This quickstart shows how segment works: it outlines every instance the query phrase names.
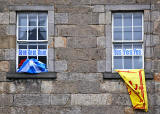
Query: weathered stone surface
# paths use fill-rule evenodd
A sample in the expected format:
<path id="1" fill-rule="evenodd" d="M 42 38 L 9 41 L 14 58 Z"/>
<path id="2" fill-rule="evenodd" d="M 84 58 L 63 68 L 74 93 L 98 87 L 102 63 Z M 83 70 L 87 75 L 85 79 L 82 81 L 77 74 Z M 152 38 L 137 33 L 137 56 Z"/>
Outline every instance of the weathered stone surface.
<path id="1" fill-rule="evenodd" d="M 94 73 L 92 72 L 97 72 L 97 65 L 96 61 L 92 60 L 93 61 L 87 61 L 78 60 L 74 61 L 69 61 L 68 64 L 68 71 L 73 72 L 89 72 Z"/>
<path id="2" fill-rule="evenodd" d="M 68 14 L 66 13 L 55 13 L 55 24 L 67 24 L 68 22 Z"/>
<path id="3" fill-rule="evenodd" d="M 64 59 L 63 61 L 55 61 L 55 71 L 58 72 L 66 71 L 67 69 L 67 63 Z"/>
<path id="4" fill-rule="evenodd" d="M 51 93 L 52 91 L 52 81 L 42 81 L 41 88 L 41 92 L 44 93 Z"/>
<path id="5" fill-rule="evenodd" d="M 57 80 L 60 81 L 102 81 L 102 80 L 103 77 L 101 73 L 57 73 Z"/>
<path id="6" fill-rule="evenodd" d="M 160 58 L 160 47 L 155 47 L 154 50 L 154 58 Z"/>
<path id="7" fill-rule="evenodd" d="M 100 86 L 102 91 L 104 92 L 113 93 L 118 93 L 116 94 L 121 93 L 128 93 L 125 83 L 122 81 L 105 81 L 103 84 L 102 82 Z"/>
<path id="8" fill-rule="evenodd" d="M 56 56 L 57 61 L 58 59 L 63 60 L 102 60 L 100 59 L 104 60 L 105 58 L 105 49 L 90 48 L 76 49 L 70 48 L 62 49 L 64 48 L 59 48 L 55 50 Z"/>
<path id="9" fill-rule="evenodd" d="M 126 0 L 128 1 L 124 0 L 118 0 L 120 1 L 114 0 L 91 0 L 91 3 L 94 4 L 122 4 L 135 3 L 137 1 L 135 0 Z"/>
<path id="10" fill-rule="evenodd" d="M 105 13 L 99 13 L 99 24 L 106 24 L 106 18 Z"/>
<path id="11" fill-rule="evenodd" d="M 125 107 L 117 106 L 82 106 L 82 114 L 124 114 L 124 110 L 122 109 Z"/>
<path id="12" fill-rule="evenodd" d="M 131 101 L 129 95 L 130 94 L 113 94 L 112 97 L 113 101 L 112 99 L 112 105 L 117 105 L 121 106 L 126 105 L 124 106 L 128 105 L 126 106 L 132 106 Z"/>
<path id="13" fill-rule="evenodd" d="M 9 62 L 7 61 L 1 61 L 0 64 L 0 72 L 8 72 L 9 70 Z"/>
<path id="14" fill-rule="evenodd" d="M 69 24 L 83 25 L 91 24 L 91 20 L 92 22 L 91 17 L 91 13 L 69 13 Z"/>
<path id="15" fill-rule="evenodd" d="M 8 28 L 7 35 L 16 35 L 16 25 L 10 25 L 12 24 L 8 25 Z"/>
<path id="16" fill-rule="evenodd" d="M 106 14 L 106 24 L 110 25 L 111 23 L 112 25 L 112 16 L 111 11 L 107 11 Z"/>
<path id="17" fill-rule="evenodd" d="M 0 81 L 6 81 L 6 72 L 0 72 Z"/>
<path id="18" fill-rule="evenodd" d="M 0 101 L 0 107 L 11 106 L 13 102 L 13 96 L 12 95 L 4 94 L 0 94 L 0 99 L 1 103 Z"/>
<path id="19" fill-rule="evenodd" d="M 0 82 L 0 94 L 3 94 L 8 92 L 8 91 L 7 88 L 8 90 L 8 85 L 7 84 L 9 83 L 5 82 Z"/>
<path id="20" fill-rule="evenodd" d="M 111 94 L 72 94 L 71 97 L 71 105 L 82 105 L 83 107 L 83 105 L 87 106 L 94 105 L 110 105 L 112 102 L 112 98 Z"/>
<path id="21" fill-rule="evenodd" d="M 134 114 L 134 112 L 133 108 L 129 107 L 125 107 L 124 112 L 126 114 Z"/>
<path id="22" fill-rule="evenodd" d="M 106 38 L 102 36 L 103 37 L 97 37 L 97 47 L 100 48 L 105 48 L 106 46 Z"/>
<path id="23" fill-rule="evenodd" d="M 93 8 L 93 12 L 104 12 L 105 8 L 104 10 L 104 5 L 94 5 Z"/>
<path id="24" fill-rule="evenodd" d="M 155 100 L 155 105 L 158 105 L 159 107 L 160 103 L 160 93 L 156 93 L 155 96 L 156 102 Z"/>
<path id="25" fill-rule="evenodd" d="M 86 13 L 91 12 L 92 7 L 88 5 L 67 5 L 61 4 L 63 5 L 56 5 L 55 8 L 57 13 Z"/>
<path id="26" fill-rule="evenodd" d="M 0 13 L 0 24 L 9 24 L 9 13 L 7 12 L 3 12 L 5 13 Z"/>
<path id="27" fill-rule="evenodd" d="M 11 110 L 10 107 L 0 107 L 0 114 L 11 114 Z"/>
<path id="28" fill-rule="evenodd" d="M 10 12 L 9 13 L 9 23 L 12 24 L 16 24 L 16 12 L 12 11 Z"/>
<path id="29" fill-rule="evenodd" d="M 67 107 L 69 106 L 65 107 L 60 106 L 62 107 L 55 107 L 51 106 L 53 107 L 44 107 L 40 108 L 42 109 L 42 114 L 82 114 L 81 111 L 81 107 L 79 106 L 73 106 Z"/>
<path id="30" fill-rule="evenodd" d="M 26 114 L 25 108 L 23 107 L 11 107 L 11 114 Z"/>
<path id="31" fill-rule="evenodd" d="M 156 93 L 160 92 L 160 82 L 157 82 L 156 80 L 155 85 L 155 92 L 158 92 Z"/>
<path id="32" fill-rule="evenodd" d="M 155 73 L 154 76 L 154 80 L 158 82 L 160 81 L 160 73 Z"/>
<path id="33" fill-rule="evenodd" d="M 2 60 L 16 60 L 16 53 L 15 49 L 4 49 L 4 59 Z"/>
<path id="34" fill-rule="evenodd" d="M 97 72 L 105 72 L 106 70 L 106 60 L 99 60 L 101 61 L 97 61 Z"/>
<path id="35" fill-rule="evenodd" d="M 53 83 L 52 89 L 53 93 L 60 94 L 64 93 L 68 94 L 73 93 L 100 93 L 100 82 L 86 81 L 76 81 L 72 82 L 74 81 L 69 82 L 61 81 L 59 82 Z"/>
<path id="36" fill-rule="evenodd" d="M 66 47 L 66 38 L 64 37 L 55 37 L 55 46 L 56 48 L 61 47 Z"/>
<path id="37" fill-rule="evenodd" d="M 54 95 L 51 95 L 51 105 L 55 105 L 62 106 L 70 104 L 70 95 L 68 94 L 58 94 Z"/>
<path id="38" fill-rule="evenodd" d="M 50 105 L 50 95 L 44 94 L 17 94 L 15 95 L 14 96 L 14 105 L 17 106 L 25 106 L 40 105 Z"/>
<path id="39" fill-rule="evenodd" d="M 70 48 L 96 48 L 97 46 L 96 41 L 96 37 L 68 37 L 67 40 L 67 47 Z"/>
<path id="40" fill-rule="evenodd" d="M 83 25 L 79 26 L 73 25 L 57 25 L 56 27 L 57 35 L 62 36 L 104 36 L 104 25 Z"/>

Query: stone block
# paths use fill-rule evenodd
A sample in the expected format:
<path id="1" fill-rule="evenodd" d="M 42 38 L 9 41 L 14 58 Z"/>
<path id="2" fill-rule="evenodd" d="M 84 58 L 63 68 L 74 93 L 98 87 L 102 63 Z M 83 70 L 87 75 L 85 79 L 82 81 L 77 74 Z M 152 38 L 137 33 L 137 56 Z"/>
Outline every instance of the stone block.
<path id="1" fill-rule="evenodd" d="M 129 107 L 125 107 L 124 112 L 126 114 L 134 114 L 134 112 L 133 108 Z"/>
<path id="2" fill-rule="evenodd" d="M 120 106 L 109 106 L 105 105 L 107 106 L 82 106 L 82 113 L 85 114 L 124 114 L 124 109 L 123 111 L 124 107 Z"/>
<path id="3" fill-rule="evenodd" d="M 93 13 L 95 12 L 91 13 L 91 17 L 92 15 L 91 20 L 92 20 L 91 24 L 96 25 L 100 24 L 99 23 L 99 13 Z"/>
<path id="4" fill-rule="evenodd" d="M 66 47 L 66 38 L 64 37 L 55 37 L 55 46 L 56 48 L 61 47 Z"/>
<path id="5" fill-rule="evenodd" d="M 144 37 L 145 43 L 144 41 L 145 45 L 146 46 L 151 46 L 152 44 L 152 40 L 151 35 L 144 35 Z"/>
<path id="6" fill-rule="evenodd" d="M 111 25 L 112 23 L 112 16 L 111 11 L 106 11 L 106 23 L 107 25 Z"/>
<path id="7" fill-rule="evenodd" d="M 55 32 L 55 27 L 54 23 L 50 23 L 49 21 L 48 28 L 48 33 L 49 37 L 54 36 Z"/>
<path id="8" fill-rule="evenodd" d="M 14 36 L 10 36 L 9 47 L 15 49 L 16 49 L 16 37 Z"/>
<path id="9" fill-rule="evenodd" d="M 113 94 L 112 97 L 112 105 L 126 106 L 132 106 L 131 100 L 130 99 L 129 94 Z"/>
<path id="10" fill-rule="evenodd" d="M 29 106 L 31 107 L 26 107 L 25 112 L 28 114 L 41 114 L 41 107 L 37 106 Z"/>
<path id="11" fill-rule="evenodd" d="M 104 60 L 106 56 L 105 55 L 105 49 L 90 48 L 86 48 L 85 50 L 85 48 L 81 49 L 65 48 L 67 49 L 60 48 L 57 48 L 55 51 L 56 55 L 56 59 L 59 60 Z"/>
<path id="12" fill-rule="evenodd" d="M 158 105 L 159 107 L 160 103 L 160 93 L 156 93 L 155 96 L 156 102 L 155 100 L 155 105 Z"/>
<path id="13" fill-rule="evenodd" d="M 160 37 L 157 35 L 152 35 L 152 44 L 150 45 L 154 46 L 158 46 L 160 43 Z"/>
<path id="14" fill-rule="evenodd" d="M 128 93 L 125 83 L 121 81 L 108 81 L 106 80 L 103 84 L 102 82 L 100 86 L 102 88 L 100 89 L 104 92 L 111 93 L 119 94 L 120 93 Z"/>
<path id="15" fill-rule="evenodd" d="M 70 48 L 96 48 L 97 47 L 96 40 L 97 40 L 96 37 L 68 37 L 67 40 L 67 47 Z"/>
<path id="16" fill-rule="evenodd" d="M 150 74 L 152 67 L 152 61 L 150 60 L 145 60 L 144 64 L 145 72 L 149 72 Z"/>
<path id="17" fill-rule="evenodd" d="M 67 24 L 68 22 L 68 13 L 55 13 L 55 24 Z"/>
<path id="18" fill-rule="evenodd" d="M 52 91 L 52 81 L 42 81 L 41 88 L 41 93 L 51 93 Z"/>
<path id="19" fill-rule="evenodd" d="M 69 103 L 70 101 L 70 95 L 68 94 L 54 94 L 56 95 L 51 95 L 51 105 L 63 106 L 66 105 L 71 104 Z"/>
<path id="20" fill-rule="evenodd" d="M 8 33 L 6 34 L 11 35 L 16 35 L 16 25 L 10 25 L 12 24 L 8 25 Z"/>
<path id="21" fill-rule="evenodd" d="M 160 82 L 160 73 L 155 73 L 154 75 L 154 79 L 156 82 Z"/>
<path id="22" fill-rule="evenodd" d="M 79 93 L 100 93 L 100 82 L 96 81 L 61 81 L 53 83 L 52 90 L 53 93 L 59 94 L 66 93 L 64 94 Z"/>
<path id="23" fill-rule="evenodd" d="M 0 102 L 1 100 L 0 105 L 2 107 L 11 106 L 13 103 L 13 96 L 8 94 L 1 94 L 0 97 Z"/>
<path id="24" fill-rule="evenodd" d="M 101 73 L 57 73 L 57 80 L 60 81 L 102 81 L 102 80 L 103 77 Z"/>
<path id="25" fill-rule="evenodd" d="M 60 25 L 56 26 L 57 35 L 62 36 L 82 36 L 80 37 L 85 36 L 104 36 L 104 25 L 80 25 L 82 26 L 78 25 L 80 26 L 70 25 Z"/>
<path id="26" fill-rule="evenodd" d="M 112 29 L 111 25 L 107 25 L 105 26 L 106 30 L 106 46 L 107 48 L 111 48 L 112 46 Z"/>
<path id="27" fill-rule="evenodd" d="M 8 26 L 6 25 L 0 25 L 0 37 L 2 37 L 8 35 Z"/>
<path id="28" fill-rule="evenodd" d="M 137 1 L 133 0 L 126 0 L 128 1 L 122 0 L 118 0 L 120 1 L 114 0 L 91 0 L 91 4 L 117 4 L 115 5 L 120 4 L 124 4 L 135 3 Z"/>
<path id="29" fill-rule="evenodd" d="M 54 60 L 49 60 L 48 63 L 48 71 L 50 72 L 54 72 L 55 70 Z"/>
<path id="30" fill-rule="evenodd" d="M 90 12 L 88 13 L 69 13 L 69 24 L 83 25 L 87 25 L 92 23 L 91 20 L 92 22 L 91 18 L 92 14 Z"/>
<path id="31" fill-rule="evenodd" d="M 10 59 L 9 64 L 9 72 L 15 73 L 16 71 L 16 66 L 15 68 L 16 64 L 16 61 L 14 60 L 11 61 Z"/>
<path id="32" fill-rule="evenodd" d="M 16 24 L 16 12 L 15 11 L 11 11 L 10 13 L 9 11 L 9 23 L 12 24 Z"/>
<path id="33" fill-rule="evenodd" d="M 111 72 L 112 70 L 112 48 L 106 48 L 106 61 L 107 59 L 106 64 L 106 72 Z"/>
<path id="34" fill-rule="evenodd" d="M 144 10 L 144 21 L 151 21 L 151 14 L 150 10 Z"/>
<path id="35" fill-rule="evenodd" d="M 97 37 L 97 47 L 100 48 L 105 48 L 106 46 L 106 39 L 103 35 L 102 37 Z"/>
<path id="36" fill-rule="evenodd" d="M 111 105 L 112 101 L 112 95 L 110 94 L 72 94 L 71 97 L 71 105 L 75 105 L 88 106 L 93 105 L 91 106 L 96 105 Z"/>
<path id="37" fill-rule="evenodd" d="M 1 72 L 0 75 L 0 81 L 6 81 L 6 72 Z"/>
<path id="38" fill-rule="evenodd" d="M 0 13 L 0 24 L 9 24 L 9 13 L 7 12 L 3 12 L 5 13 Z"/>
<path id="39" fill-rule="evenodd" d="M 105 72 L 106 70 L 106 60 L 101 60 L 97 61 L 97 72 Z"/>
<path id="40" fill-rule="evenodd" d="M 9 62 L 7 61 L 1 61 L 0 64 L 0 72 L 8 72 L 9 70 Z"/>
<path id="41" fill-rule="evenodd" d="M 154 58 L 160 58 L 160 47 L 155 47 L 154 49 L 153 56 L 154 54 Z"/>
<path id="42" fill-rule="evenodd" d="M 50 105 L 50 95 L 44 94 L 17 94 L 15 95 L 14 96 L 14 106 L 25 106 L 40 105 L 46 105 L 44 106 L 49 105 Z"/>
<path id="43" fill-rule="evenodd" d="M 58 72 L 66 71 L 67 69 L 67 62 L 64 60 L 60 61 L 55 61 L 55 71 Z"/>
<path id="44" fill-rule="evenodd" d="M 15 49 L 4 49 L 4 60 L 16 60 L 16 53 Z"/>
<path id="45" fill-rule="evenodd" d="M 105 13 L 99 13 L 99 24 L 106 24 L 106 18 Z"/>
<path id="46" fill-rule="evenodd" d="M 92 73 L 97 72 L 97 62 L 93 60 L 89 61 L 75 60 L 73 61 L 68 61 L 68 71 L 73 72 L 91 72 Z"/>
<path id="47" fill-rule="evenodd" d="M 11 114 L 11 108 L 9 107 L 0 107 L 0 114 Z"/>
<path id="48" fill-rule="evenodd" d="M 67 13 L 65 12 L 70 13 L 86 13 L 91 12 L 92 7 L 88 5 L 70 5 L 60 4 L 62 5 L 57 4 L 55 7 L 57 13 Z"/>
<path id="49" fill-rule="evenodd" d="M 146 47 L 145 50 L 145 54 L 144 52 L 145 56 L 145 59 L 148 59 L 153 57 L 153 51 L 151 47 Z"/>
<path id="50" fill-rule="evenodd" d="M 54 49 L 55 48 L 48 48 L 48 57 L 49 61 L 52 60 L 53 60 L 55 59 L 54 55 L 55 56 L 54 52 L 55 54 Z"/>
<path id="51" fill-rule="evenodd" d="M 10 38 L 8 37 L 1 37 L 0 40 L 0 48 L 3 49 L 11 47 L 9 46 L 10 44 Z"/>
<path id="52" fill-rule="evenodd" d="M 93 8 L 93 12 L 104 12 L 104 5 L 94 5 Z"/>
<path id="53" fill-rule="evenodd" d="M 158 93 L 160 92 L 160 75 L 159 77 L 159 81 L 156 81 L 155 79 L 155 92 Z"/>
<path id="54" fill-rule="evenodd" d="M 54 24 L 54 11 L 48 11 L 48 22 Z"/>

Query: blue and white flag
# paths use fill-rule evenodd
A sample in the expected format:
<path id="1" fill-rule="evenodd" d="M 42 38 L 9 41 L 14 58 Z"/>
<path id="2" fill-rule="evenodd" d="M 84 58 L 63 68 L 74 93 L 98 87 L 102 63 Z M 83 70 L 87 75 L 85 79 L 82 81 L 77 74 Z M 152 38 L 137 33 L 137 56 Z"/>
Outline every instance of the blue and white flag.
<path id="1" fill-rule="evenodd" d="M 22 72 L 35 74 L 34 73 L 48 72 L 47 68 L 46 70 L 46 65 L 45 64 L 41 62 L 36 59 L 26 59 L 20 68 L 17 72 Z"/>

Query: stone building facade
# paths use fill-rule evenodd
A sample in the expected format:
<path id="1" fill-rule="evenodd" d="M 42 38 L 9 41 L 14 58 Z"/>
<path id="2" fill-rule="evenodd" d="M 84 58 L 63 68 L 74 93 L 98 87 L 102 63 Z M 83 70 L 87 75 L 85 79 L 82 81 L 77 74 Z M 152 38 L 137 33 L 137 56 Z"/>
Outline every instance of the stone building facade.
<path id="1" fill-rule="evenodd" d="M 147 88 L 149 109 L 147 113 L 150 114 L 160 114 L 160 0 L 0 0 L 0 114 L 142 114 L 146 112 L 138 110 L 133 110 L 129 96 L 124 83 L 116 73 L 112 73 L 112 13 L 116 11 L 121 12 L 142 11 L 144 19 L 144 67 L 146 74 L 146 82 Z M 22 74 L 16 73 L 17 43 L 16 35 L 17 33 L 17 14 L 20 12 L 43 12 L 44 10 L 48 15 L 48 68 L 49 72 L 36 75 Z"/>

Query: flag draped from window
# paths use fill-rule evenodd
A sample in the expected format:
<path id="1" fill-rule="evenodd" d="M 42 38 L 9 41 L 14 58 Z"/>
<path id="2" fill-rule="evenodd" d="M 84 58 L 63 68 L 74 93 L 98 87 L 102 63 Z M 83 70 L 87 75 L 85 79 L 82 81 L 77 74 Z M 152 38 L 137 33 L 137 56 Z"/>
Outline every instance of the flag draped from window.
<path id="1" fill-rule="evenodd" d="M 145 76 L 144 69 L 135 69 L 127 70 L 119 69 L 121 70 L 116 70 L 125 82 L 126 85 L 129 93 L 132 104 L 134 109 L 142 109 L 146 111 L 147 113 L 148 109 L 147 93 L 146 89 L 145 78 Z"/>

